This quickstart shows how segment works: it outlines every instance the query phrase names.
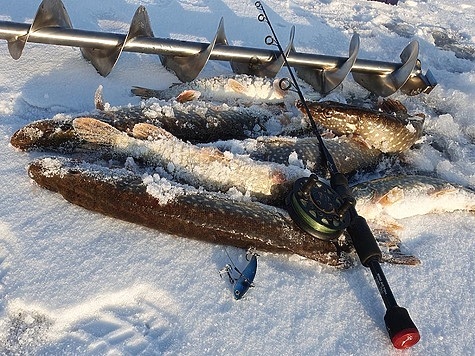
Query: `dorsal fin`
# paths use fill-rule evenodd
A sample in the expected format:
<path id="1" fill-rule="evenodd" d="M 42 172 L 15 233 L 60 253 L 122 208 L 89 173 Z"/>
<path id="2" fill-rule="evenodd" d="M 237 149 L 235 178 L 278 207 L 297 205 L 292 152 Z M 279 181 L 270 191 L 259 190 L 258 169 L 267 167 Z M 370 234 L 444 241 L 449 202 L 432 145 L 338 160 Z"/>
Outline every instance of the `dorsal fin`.
<path id="1" fill-rule="evenodd" d="M 169 132 L 162 128 L 151 124 L 145 123 L 139 123 L 134 126 L 132 132 L 134 138 L 145 140 L 157 140 L 166 139 L 168 140 L 177 138 Z"/>

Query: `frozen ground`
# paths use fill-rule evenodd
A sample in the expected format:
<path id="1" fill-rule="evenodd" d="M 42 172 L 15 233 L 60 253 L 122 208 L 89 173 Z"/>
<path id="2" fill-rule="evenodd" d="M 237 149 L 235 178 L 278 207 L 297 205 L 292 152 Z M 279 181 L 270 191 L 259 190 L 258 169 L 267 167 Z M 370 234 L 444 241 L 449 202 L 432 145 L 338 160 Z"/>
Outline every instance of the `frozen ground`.
<path id="1" fill-rule="evenodd" d="M 235 354 L 390 355 L 402 353 L 421 355 L 471 355 L 475 349 L 473 294 L 475 290 L 473 261 L 475 216 L 467 212 L 418 216 L 401 220 L 404 230 L 399 234 L 406 249 L 423 260 L 419 267 L 383 266 L 399 304 L 408 308 L 423 337 L 410 351 L 398 352 L 390 344 L 383 323 L 384 308 L 369 272 L 359 265 L 349 270 L 341 271 L 293 256 L 261 254 L 255 286 L 242 301 L 233 301 L 227 281 L 220 279 L 218 270 L 228 262 L 223 247 L 178 238 L 86 211 L 33 184 L 26 174 L 27 163 L 42 153 L 22 153 L 9 146 L 9 137 L 18 129 L 31 121 L 61 113 L 75 114 L 93 109 L 93 92 L 101 84 L 111 105 L 139 104 L 139 99 L 129 96 L 131 85 L 164 89 L 178 80 L 161 66 L 156 56 L 124 53 L 107 79 L 100 77 L 75 48 L 28 44 L 18 62 L 10 58 L 5 40 L 0 42 L 0 178 L 0 354 Z M 353 30 L 361 34 L 361 58 L 395 61 L 408 41 L 418 39 L 423 70 L 431 69 L 440 84 L 430 94 L 408 97 L 398 93 L 392 96 L 402 101 L 410 111 L 426 113 L 425 141 L 403 157 L 407 171 L 433 174 L 455 183 L 475 188 L 475 102 L 475 7 L 470 0 L 400 0 L 397 6 L 361 0 L 265 1 L 265 5 L 281 40 L 286 41 L 291 25 L 296 25 L 296 50 L 344 56 Z M 263 47 L 268 28 L 256 20 L 257 12 L 252 2 L 177 0 L 64 1 L 75 28 L 125 33 L 137 5 L 146 5 L 156 36 L 196 41 L 211 41 L 220 18 L 224 18 L 229 42 L 248 47 Z M 0 20 L 30 23 L 39 4 L 29 0 L 1 1 Z M 330 97 L 340 100 L 369 95 L 349 78 Z M 231 73 L 227 63 L 209 62 L 200 76 L 205 77 Z M 227 249 L 237 264 L 244 264 L 243 250 Z"/>

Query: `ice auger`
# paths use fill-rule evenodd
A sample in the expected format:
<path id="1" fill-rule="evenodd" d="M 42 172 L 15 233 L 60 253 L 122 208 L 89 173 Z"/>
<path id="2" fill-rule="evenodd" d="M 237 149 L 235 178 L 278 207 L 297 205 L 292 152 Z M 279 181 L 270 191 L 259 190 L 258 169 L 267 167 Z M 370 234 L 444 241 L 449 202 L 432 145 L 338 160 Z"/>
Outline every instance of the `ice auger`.
<path id="1" fill-rule="evenodd" d="M 145 8 L 141 5 L 136 11 L 127 34 L 107 33 L 74 29 L 69 16 L 61 0 L 43 0 L 31 24 L 0 21 L 0 38 L 8 41 L 8 49 L 13 59 L 19 59 L 27 42 L 80 47 L 82 54 L 96 69 L 101 76 L 108 76 L 123 51 L 158 54 L 163 65 L 174 72 L 181 81 L 187 82 L 196 78 L 209 60 L 229 61 L 234 73 L 273 77 L 277 75 L 284 63 L 282 54 L 275 50 L 243 47 L 229 45 L 225 32 L 222 18 L 211 44 L 154 37 L 149 17 Z M 429 70 L 423 75 L 419 58 L 419 43 L 414 40 L 407 45 L 400 55 L 401 63 L 391 63 L 357 58 L 360 45 L 359 35 L 354 34 L 350 42 L 348 58 L 296 52 L 293 42 L 296 27 L 291 27 L 289 43 L 285 50 L 288 63 L 293 67 L 300 78 L 312 85 L 315 90 L 325 94 L 336 88 L 347 76 L 351 70 L 355 81 L 374 94 L 381 96 L 388 96 L 399 90 L 409 95 L 430 92 L 437 83 Z"/>

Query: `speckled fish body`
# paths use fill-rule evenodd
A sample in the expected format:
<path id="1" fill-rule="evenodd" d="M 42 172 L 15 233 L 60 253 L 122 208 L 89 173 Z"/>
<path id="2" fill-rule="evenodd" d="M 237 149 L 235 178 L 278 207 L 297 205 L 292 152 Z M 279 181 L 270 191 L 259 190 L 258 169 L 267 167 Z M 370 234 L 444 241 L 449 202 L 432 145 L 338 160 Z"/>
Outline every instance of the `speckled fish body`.
<path id="1" fill-rule="evenodd" d="M 246 154 L 255 160 L 272 162 L 304 168 L 316 173 L 324 175 L 328 174 L 325 165 L 317 137 L 304 137 L 268 136 L 255 139 L 221 141 L 209 144 L 222 150 L 237 150 L 243 154 Z M 372 167 L 381 161 L 382 156 L 382 152 L 378 150 L 369 148 L 360 142 L 344 137 L 337 137 L 330 139 L 323 139 L 325 145 L 332 156 L 340 172 L 345 174 Z"/>
<path id="2" fill-rule="evenodd" d="M 180 139 L 193 142 L 209 142 L 228 139 L 242 139 L 250 137 L 257 137 L 266 133 L 268 122 L 279 125 L 275 113 L 265 108 L 232 107 L 225 104 L 217 105 L 202 102 L 191 105 L 183 104 L 163 104 L 156 102 L 141 106 L 126 107 L 94 112 L 89 115 L 113 126 L 122 131 L 127 132 L 131 131 L 135 124 L 145 122 L 162 127 Z M 15 132 L 10 141 L 13 146 L 23 150 L 38 149 L 51 149 L 69 151 L 80 145 L 72 127 L 73 116 L 58 115 L 51 119 L 40 120 L 27 125 Z"/>
<path id="3" fill-rule="evenodd" d="M 36 160 L 30 164 L 28 170 L 30 177 L 42 187 L 60 193 L 66 200 L 90 210 L 95 211 L 123 220 L 143 225 L 168 233 L 199 240 L 244 248 L 254 247 L 259 251 L 296 254 L 330 265 L 345 267 L 352 265 L 351 256 L 345 253 L 339 255 L 335 244 L 314 238 L 297 227 L 285 210 L 245 199 L 240 200 L 227 194 L 208 192 L 177 183 L 155 175 L 145 174 L 141 171 L 135 172 L 122 168 L 109 168 L 98 164 L 55 157 L 49 157 Z M 392 263 L 409 264 L 420 264 L 417 258 L 399 252 L 395 254 L 385 249 L 387 245 L 384 240 L 381 245 L 384 260 Z M 394 186 L 389 179 L 386 183 L 373 186 L 372 182 L 364 183 L 365 191 L 373 189 L 381 195 L 387 194 Z M 357 206 L 374 205 L 379 203 L 367 199 L 368 193 L 359 195 Z M 351 252 L 353 247 L 341 240 L 341 252 Z M 413 181 L 408 181 L 409 186 L 420 180 L 426 178 L 414 177 Z M 429 184 L 426 191 L 432 190 Z"/>
<path id="4" fill-rule="evenodd" d="M 202 190 L 168 180 L 155 174 L 149 175 L 120 168 L 109 168 L 101 165 L 59 157 L 46 157 L 32 162 L 28 169 L 29 176 L 42 187 L 61 194 L 68 201 L 88 209 L 120 219 L 152 228 L 167 233 L 208 242 L 234 246 L 247 249 L 252 246 L 261 251 L 296 254 L 333 266 L 350 265 L 344 257 L 340 258 L 334 244 L 327 241 L 317 240 L 297 227 L 284 209 L 251 201 L 249 199 L 239 200 L 230 195 Z"/>
<path id="5" fill-rule="evenodd" d="M 261 160 L 285 164 L 299 165 L 317 173 L 327 174 L 320 146 L 317 137 L 296 138 L 286 137 L 261 137 L 256 140 L 255 151 L 249 153 L 251 158 Z M 381 151 L 367 147 L 359 142 L 343 137 L 337 137 L 332 139 L 324 139 L 324 143 L 334 160 L 339 172 L 346 174 L 365 168 L 371 167 L 377 164 L 380 160 L 382 155 Z"/>
<path id="6" fill-rule="evenodd" d="M 313 117 L 316 122 L 325 128 L 331 130 L 338 135 L 357 135 L 369 146 L 380 150 L 387 153 L 401 152 L 410 148 L 422 135 L 423 118 L 419 117 L 409 118 L 406 112 L 395 113 L 391 113 L 330 101 L 322 102 L 306 102 Z M 302 111 L 302 105 L 300 102 L 296 104 Z"/>

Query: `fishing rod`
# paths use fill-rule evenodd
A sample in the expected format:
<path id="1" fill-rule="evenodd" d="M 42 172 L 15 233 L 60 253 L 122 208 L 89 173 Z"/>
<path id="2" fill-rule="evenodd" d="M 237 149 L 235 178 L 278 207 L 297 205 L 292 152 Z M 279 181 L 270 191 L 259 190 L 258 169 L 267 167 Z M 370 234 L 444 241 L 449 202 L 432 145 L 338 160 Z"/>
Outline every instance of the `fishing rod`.
<path id="1" fill-rule="evenodd" d="M 313 131 L 317 139 L 324 158 L 324 163 L 330 175 L 330 186 L 320 180 L 315 174 L 296 180 L 292 190 L 286 199 L 286 203 L 289 214 L 297 225 L 306 232 L 317 238 L 329 241 L 334 241 L 346 230 L 352 241 L 362 265 L 370 269 L 386 309 L 384 320 L 389 336 L 394 347 L 400 349 L 406 349 L 416 344 L 420 339 L 420 334 L 406 309 L 398 305 L 380 264 L 382 253 L 365 219 L 358 214 L 355 207 L 356 203 L 346 178 L 338 169 L 320 134 L 291 68 L 287 61 L 285 53 L 279 41 L 262 3 L 258 1 L 254 3 L 259 12 L 258 21 L 267 23 L 272 34 L 265 38 L 265 44 L 277 46 L 291 78 L 291 82 L 287 83 L 280 81 L 281 89 L 289 89 L 293 86 L 298 95 L 308 117 Z"/>

